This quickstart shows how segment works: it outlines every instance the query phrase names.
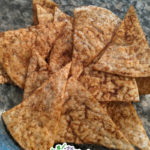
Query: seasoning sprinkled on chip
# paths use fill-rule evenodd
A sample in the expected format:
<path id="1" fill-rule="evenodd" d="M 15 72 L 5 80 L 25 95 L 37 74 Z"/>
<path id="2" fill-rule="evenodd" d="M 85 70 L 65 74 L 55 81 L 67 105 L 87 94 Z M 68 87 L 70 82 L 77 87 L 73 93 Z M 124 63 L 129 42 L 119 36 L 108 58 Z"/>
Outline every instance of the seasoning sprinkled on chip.
<path id="1" fill-rule="evenodd" d="M 24 91 L 23 95 L 23 99 L 25 99 L 31 95 L 34 91 L 35 90 L 42 85 L 42 83 L 50 77 L 50 72 L 49 74 L 48 66 L 47 62 L 43 59 L 35 49 L 33 49 L 32 52 L 32 56 L 29 63 L 28 71 L 25 83 Z"/>
<path id="2" fill-rule="evenodd" d="M 72 60 L 72 56 L 73 40 L 73 19 L 69 16 L 62 12 L 59 8 L 55 8 L 54 21 L 54 23 L 63 22 L 67 23 L 66 24 L 63 30 L 61 35 L 56 41 L 51 51 L 50 57 L 49 60 L 49 67 L 51 71 L 51 72 L 55 72 L 60 69 Z"/>
<path id="3" fill-rule="evenodd" d="M 84 7 L 75 8 L 74 13 L 74 40 L 73 44 L 74 44 L 73 50 L 72 65 L 72 74 L 74 77 L 78 77 L 83 70 L 83 66 L 84 67 L 91 63 L 92 61 L 103 49 L 111 40 L 113 35 L 117 28 L 119 24 L 120 20 L 117 16 L 110 11 L 104 8 L 93 6 L 82 6 Z"/>
<path id="4" fill-rule="evenodd" d="M 33 26 L 28 28 L 15 30 L 13 31 L 8 31 L 1 33 L 0 34 L 0 50 L 1 48 L 0 55 L 0 62 L 8 75 L 13 82 L 17 85 L 22 88 L 24 88 L 24 85 L 27 72 L 28 66 L 32 51 L 34 47 L 44 59 L 48 54 L 52 47 L 52 45 L 56 39 L 60 34 L 65 24 L 65 23 L 60 22 L 62 23 L 50 23 L 46 25 L 41 25 Z"/>
<path id="5" fill-rule="evenodd" d="M 57 4 L 51 0 L 34 0 L 32 1 L 33 5 L 33 20 L 35 25 L 39 24 L 38 16 L 41 15 L 43 15 L 44 17 L 45 12 L 48 12 L 45 14 L 49 14 L 50 16 L 50 13 L 53 17 L 54 13 L 55 7 L 57 7 Z M 37 6 L 38 4 L 38 8 Z"/>
<path id="6" fill-rule="evenodd" d="M 99 102 L 104 101 L 121 101 L 130 102 L 135 101 L 135 102 L 139 101 L 139 95 L 137 85 L 135 79 L 122 77 L 121 76 L 113 75 L 107 73 L 101 72 L 94 76 L 84 75 L 79 78 L 79 80 L 84 86 Z"/>
<path id="7" fill-rule="evenodd" d="M 141 121 L 134 107 L 131 103 L 117 102 L 111 102 L 107 104 L 107 106 L 108 114 L 110 115 L 112 119 L 119 129 L 131 143 L 132 144 L 138 148 L 142 150 L 150 150 L 150 142 L 148 136 L 147 136 Z"/>
<path id="8" fill-rule="evenodd" d="M 112 41 L 108 47 L 107 47 L 105 52 L 96 64 L 95 63 L 94 69 L 101 71 L 107 72 L 124 76 L 137 77 L 145 77 L 150 76 L 150 49 L 149 47 L 143 31 L 136 15 L 136 12 L 133 6 L 131 6 L 128 11 L 125 17 L 120 26 L 116 32 L 114 37 Z"/>
<path id="9" fill-rule="evenodd" d="M 138 86 L 139 94 L 143 95 L 148 94 L 150 94 L 150 77 L 142 77 L 144 78 L 140 77 L 142 78 L 136 78 L 137 86 Z"/>
<path id="10" fill-rule="evenodd" d="M 80 144 L 82 143 L 91 144 L 97 144 L 102 145 L 106 147 L 116 149 L 133 150 L 133 148 L 128 141 L 124 136 L 118 129 L 108 115 L 104 107 L 98 103 L 96 99 L 91 95 L 89 91 L 84 88 L 75 78 L 71 77 L 68 81 L 67 83 L 65 95 L 65 102 L 63 106 L 61 118 L 58 133 L 56 137 L 56 142 L 63 142 L 67 140 L 67 142 L 72 142 Z"/>
<path id="11" fill-rule="evenodd" d="M 54 18 L 54 14 L 52 13 L 48 13 L 48 11 L 46 10 L 41 6 L 37 4 L 36 6 L 37 12 L 37 16 L 39 24 L 48 24 L 46 23 L 50 22 L 48 23 L 53 22 Z"/>
<path id="12" fill-rule="evenodd" d="M 54 145 L 55 135 L 57 134 L 57 130 L 63 103 L 64 103 L 64 96 L 66 84 L 71 64 L 67 64 L 66 66 L 51 76 L 38 88 L 36 89 L 32 95 L 25 99 L 22 103 L 6 112 L 4 112 L 2 116 L 7 128 L 12 136 L 18 143 L 23 149 L 30 150 L 47 150 Z"/>

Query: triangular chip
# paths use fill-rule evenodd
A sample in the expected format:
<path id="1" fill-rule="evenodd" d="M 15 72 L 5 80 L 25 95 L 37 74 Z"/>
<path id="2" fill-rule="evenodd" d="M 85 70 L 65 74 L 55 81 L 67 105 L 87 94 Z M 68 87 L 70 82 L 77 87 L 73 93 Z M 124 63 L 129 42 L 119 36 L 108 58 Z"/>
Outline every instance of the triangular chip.
<path id="1" fill-rule="evenodd" d="M 63 13 L 57 8 L 56 7 L 54 19 L 54 23 L 65 22 L 66 24 L 62 33 L 61 32 L 61 36 L 57 39 L 53 45 L 53 47 L 50 54 L 50 60 L 49 58 L 49 54 L 46 58 L 42 58 L 39 54 L 36 49 L 34 50 L 33 51 L 32 57 L 29 64 L 27 78 L 26 76 L 26 81 L 25 85 L 23 98 L 25 99 L 26 98 L 37 88 L 47 79 L 50 75 L 51 74 L 57 71 L 67 64 L 71 60 L 71 56 L 69 55 L 72 51 L 72 26 L 71 17 L 68 16 Z M 48 59 L 50 64 L 48 65 Z"/>
<path id="2" fill-rule="evenodd" d="M 73 40 L 72 42 L 73 31 L 72 18 L 69 16 L 63 13 L 60 9 L 56 8 L 55 7 L 54 22 L 55 23 L 62 22 L 66 22 L 66 24 L 62 34 L 61 35 L 56 41 L 54 45 L 52 50 L 51 51 L 49 62 L 50 71 L 55 72 L 64 66 L 69 62 L 70 62 L 72 58 L 72 54 Z"/>
<path id="3" fill-rule="evenodd" d="M 22 103 L 8 111 L 4 113 L 3 114 L 2 116 L 7 128 L 13 137 L 19 144 L 23 149 L 33 150 L 47 150 L 51 147 L 53 146 L 56 133 L 57 133 L 58 124 L 60 117 L 63 101 L 64 103 L 64 96 L 65 88 L 70 68 L 70 65 L 67 65 L 56 73 L 57 74 L 54 74 L 45 82 L 29 97 L 22 102 Z"/>
<path id="4" fill-rule="evenodd" d="M 90 93 L 95 97 L 97 101 L 101 102 L 102 101 L 124 101 L 128 102 L 135 101 L 139 101 L 139 95 L 137 85 L 135 79 L 132 79 L 115 75 L 113 75 L 106 73 L 100 72 L 94 76 L 85 75 L 81 76 L 79 80 Z"/>
<path id="5" fill-rule="evenodd" d="M 39 24 L 39 20 L 38 19 L 39 15 L 42 15 L 47 14 L 45 13 L 46 11 L 48 15 L 49 14 L 50 15 L 51 13 L 53 17 L 54 13 L 55 7 L 57 7 L 57 4 L 51 0 L 34 0 L 32 1 L 33 5 L 33 20 L 35 25 Z M 38 4 L 39 7 L 37 7 Z M 40 17 L 41 19 L 43 18 L 41 17 Z M 42 8 L 44 9 L 41 9 Z M 45 11 L 44 10 L 45 8 Z"/>
<path id="6" fill-rule="evenodd" d="M 130 144 L 120 131 L 118 129 L 110 118 L 105 110 L 102 105 L 99 104 L 96 99 L 94 99 L 92 95 L 75 79 L 74 78 L 70 78 L 67 83 L 66 91 L 65 96 L 65 103 L 64 103 L 61 117 L 61 121 L 60 121 L 58 133 L 56 137 L 56 141 L 59 142 L 64 142 L 64 139 L 68 141 L 69 142 L 82 143 L 97 144 L 102 145 L 109 148 L 120 149 L 129 150 L 133 150 L 132 146 Z"/>
<path id="7" fill-rule="evenodd" d="M 116 124 L 117 126 L 120 130 L 132 144 L 142 150 L 150 150 L 150 142 L 148 136 L 147 136 L 141 121 L 137 114 L 135 109 L 133 105 L 131 103 L 127 103 L 119 102 L 114 103 L 110 102 L 112 103 L 108 103 L 108 112 L 112 119 Z"/>
<path id="8" fill-rule="evenodd" d="M 0 84 L 9 83 L 11 83 L 11 81 L 9 77 L 3 68 L 1 64 L 0 65 Z"/>
<path id="9" fill-rule="evenodd" d="M 104 101 L 123 101 L 127 102 L 136 101 L 134 102 L 139 101 L 139 95 L 137 86 L 136 81 L 134 78 L 129 77 L 125 77 L 104 72 L 98 71 L 93 70 L 93 68 L 94 62 L 92 62 L 89 66 L 85 67 L 83 72 L 79 78 L 80 82 L 84 85 L 84 87 L 90 91 L 91 93 L 99 102 Z M 94 61 L 96 61 L 97 57 L 96 59 Z"/>
<path id="10" fill-rule="evenodd" d="M 82 72 L 83 67 L 87 66 L 103 49 L 111 40 L 113 35 L 117 28 L 119 24 L 120 20 L 117 16 L 110 11 L 104 8 L 93 6 L 84 6 L 79 8 L 75 8 L 74 13 L 74 43 L 72 69 L 72 75 L 76 77 L 80 76 L 79 75 L 79 72 Z"/>
<path id="11" fill-rule="evenodd" d="M 32 50 L 32 57 L 31 57 L 28 69 L 28 71 L 25 83 L 24 91 L 23 95 L 23 99 L 25 99 L 31 95 L 34 91 L 35 90 L 42 85 L 42 83 L 50 77 L 50 74 L 48 69 L 48 65 L 46 61 L 42 58 L 36 50 Z"/>
<path id="12" fill-rule="evenodd" d="M 101 71 L 112 73 L 124 76 L 137 77 L 145 77 L 150 76 L 150 48 L 148 48 L 148 44 L 146 40 L 145 36 L 136 15 L 136 12 L 133 6 L 131 6 L 128 11 L 125 17 L 117 31 L 111 43 L 106 49 L 105 53 L 104 54 L 95 65 L 94 69 Z"/>
<path id="13" fill-rule="evenodd" d="M 49 53 L 52 47 L 52 45 L 56 39 L 60 34 L 65 24 L 66 23 L 50 23 L 46 25 L 43 25 L 33 26 L 25 29 L 21 29 L 13 31 L 8 31 L 1 33 L 0 34 L 0 50 L 1 48 L 0 55 L 0 62 L 3 66 L 3 67 L 13 82 L 19 86 L 19 87 L 23 88 L 26 76 L 28 66 L 30 57 L 31 57 L 31 51 L 32 49 L 36 49 L 39 53 L 41 56 L 45 58 Z"/>
<path id="14" fill-rule="evenodd" d="M 138 86 L 139 94 L 143 95 L 148 94 L 150 94 L 150 77 L 141 78 L 143 77 L 139 78 L 136 78 L 137 86 Z"/>
<path id="15" fill-rule="evenodd" d="M 53 13 L 48 13 L 44 8 L 37 4 L 36 6 L 37 8 L 37 16 L 39 24 L 47 24 L 49 22 L 53 22 L 54 18 L 53 14 L 54 15 Z"/>

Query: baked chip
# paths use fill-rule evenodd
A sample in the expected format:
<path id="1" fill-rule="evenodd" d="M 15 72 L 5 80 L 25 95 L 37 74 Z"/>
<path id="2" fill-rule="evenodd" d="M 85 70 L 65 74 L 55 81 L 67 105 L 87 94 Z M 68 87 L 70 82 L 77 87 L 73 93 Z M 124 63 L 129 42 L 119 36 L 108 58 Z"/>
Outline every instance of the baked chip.
<path id="1" fill-rule="evenodd" d="M 44 8 L 37 4 L 36 6 L 37 12 L 38 23 L 41 24 L 48 24 L 46 23 L 50 22 L 48 23 L 53 22 L 54 18 L 54 14 L 52 13 L 48 13 L 47 10 L 44 9 Z"/>
<path id="2" fill-rule="evenodd" d="M 68 112 L 72 112 L 69 110 L 68 111 L 65 109 L 69 108 L 72 103 L 70 104 L 66 103 L 65 103 L 62 110 L 63 111 L 62 113 L 61 120 L 59 124 L 58 135 L 56 136 L 55 143 L 60 142 L 69 142 L 73 143 L 73 142 L 77 144 L 88 143 L 92 143 L 85 140 L 85 141 L 80 139 L 80 135 L 78 136 L 77 137 L 75 133 L 71 126 L 71 124 L 68 124 L 70 118 L 68 114 Z M 42 83 L 42 80 L 46 80 L 43 78 L 42 79 L 42 74 L 40 80 L 41 81 L 36 81 L 39 80 L 37 78 L 38 74 L 39 76 L 40 78 L 40 74 L 37 73 L 36 72 L 34 77 L 34 72 L 30 81 L 29 82 L 31 81 L 31 85 L 32 84 L 37 86 L 38 84 L 36 83 Z M 86 89 L 79 84 L 76 88 L 79 87 L 83 87 L 79 89 L 81 95 L 83 92 L 83 97 L 85 95 L 89 96 L 84 91 L 85 89 L 86 92 Z M 39 66 L 39 70 L 43 71 L 42 70 L 41 68 L 45 68 L 44 66 L 47 66 L 44 62 L 40 63 L 40 61 L 37 61 L 37 59 L 35 59 L 36 61 L 35 62 L 40 64 L 42 65 L 37 65 Z M 71 86 L 72 84 L 72 88 L 75 88 L 74 85 L 76 86 L 75 83 L 73 84 L 72 82 L 76 82 L 76 85 L 78 82 L 74 80 L 76 79 L 71 79 L 74 81 L 67 83 Z M 32 74 L 32 70 L 37 67 L 35 67 L 33 64 L 33 67 L 29 67 Z M 94 106 L 97 105 L 97 101 L 96 103 L 94 99 L 93 102 Z M 75 103 L 73 103 L 72 107 L 75 106 L 75 111 L 77 106 L 75 104 Z M 83 111 L 81 110 L 79 110 L 80 115 L 82 115 Z M 97 143 L 92 142 L 95 144 L 100 144 L 102 143 Z M 40 59 L 39 55 L 35 55 L 39 58 Z M 77 98 L 80 100 L 81 96 Z M 96 108 L 101 110 L 102 108 Z M 120 136 L 121 133 L 118 131 Z M 67 88 L 66 90 L 68 92 L 69 92 Z M 40 68 L 40 66 L 43 66 L 43 67 Z M 87 97 L 84 98 L 87 100 Z M 100 105 L 98 103 L 98 105 L 97 107 Z M 72 95 L 72 93 L 69 94 Z M 83 88 L 84 90 L 82 90 Z M 87 93 L 89 93 L 88 91 Z M 26 96 L 28 96 L 27 94 Z M 104 146 L 106 146 L 105 144 Z M 34 60 L 33 61 L 34 63 Z M 28 95 L 28 92 L 27 93 Z M 80 119 L 80 116 L 79 117 Z"/>
<path id="3" fill-rule="evenodd" d="M 122 76 L 113 75 L 106 73 L 100 72 L 97 74 L 93 74 L 97 77 L 93 77 L 86 75 L 82 75 L 79 79 L 81 83 L 85 86 L 96 99 L 98 101 L 104 106 L 106 106 L 109 114 L 112 119 L 121 132 L 122 132 L 131 143 L 139 148 L 145 150 L 149 150 L 150 146 L 149 140 L 145 132 L 141 122 L 136 112 L 136 111 L 132 105 L 129 101 L 134 101 L 134 93 L 136 93 L 136 94 L 138 98 L 138 93 L 136 85 L 136 83 L 135 79 L 129 80 L 128 79 L 130 78 L 120 77 Z M 111 89 L 111 84 L 115 84 L 114 88 L 120 87 L 122 87 L 119 89 L 122 95 L 120 95 L 117 91 L 113 96 L 113 92 L 116 92 Z M 115 102 L 102 103 L 103 99 L 107 101 L 111 100 Z M 108 94 L 110 90 L 111 96 L 107 95 L 107 92 Z M 124 89 L 124 88 L 129 90 L 125 91 L 120 89 Z M 135 89 L 130 88 L 132 87 L 136 87 Z M 106 92 L 105 93 L 105 88 L 107 88 Z M 100 87 L 100 83 L 102 82 L 102 83 Z M 123 102 L 118 102 L 122 100 Z M 136 92 L 132 92 L 135 90 Z M 100 92 L 100 96 L 99 98 L 99 94 Z M 113 99 L 116 98 L 116 100 Z M 129 83 L 124 83 L 127 82 Z"/>
<path id="4" fill-rule="evenodd" d="M 7 127 L 7 128 L 13 137 L 19 144 L 23 149 L 33 150 L 47 150 L 54 145 L 55 136 L 57 132 L 58 124 L 60 117 L 62 106 L 64 102 L 64 96 L 66 84 L 70 68 L 70 63 L 63 68 L 54 74 L 38 88 L 34 91 L 34 93 L 17 106 L 6 112 L 2 115 L 4 121 Z"/>
<path id="5" fill-rule="evenodd" d="M 1 64 L 0 65 L 0 84 L 11 83 L 11 81 L 9 77 L 3 68 Z"/>
<path id="6" fill-rule="evenodd" d="M 47 14 L 46 12 L 47 15 L 48 13 L 49 17 L 51 13 L 52 17 L 54 15 L 55 7 L 57 7 L 57 4 L 51 0 L 34 0 L 32 1 L 33 5 L 33 20 L 35 25 L 39 24 L 39 20 L 38 19 L 39 15 L 44 15 L 46 10 Z M 39 11 L 39 10 L 40 9 L 42 8 L 43 8 L 43 9 Z M 38 7 L 37 6 L 37 5 L 42 7 L 39 7 L 41 8 Z M 40 17 L 41 19 L 43 18 L 41 17 Z M 38 8 L 39 8 L 38 10 L 37 8 Z M 45 12 L 44 10 L 45 8 Z M 52 18 L 53 20 L 53 17 Z"/>
<path id="7" fill-rule="evenodd" d="M 124 76 L 137 77 L 145 77 L 150 76 L 150 49 L 144 34 L 137 17 L 136 12 L 133 6 L 131 6 L 128 11 L 125 17 L 117 31 L 110 45 L 107 47 L 105 52 L 96 64 L 95 63 L 94 69 L 101 71 L 107 72 Z"/>
<path id="8" fill-rule="evenodd" d="M 28 74 L 27 74 L 25 86 L 24 91 L 24 95 L 23 97 L 24 99 L 30 95 L 36 88 L 40 86 L 42 82 L 47 79 L 50 75 L 51 74 L 57 71 L 71 61 L 71 56 L 70 56 L 72 52 L 72 26 L 71 17 L 68 16 L 64 14 L 57 8 L 56 7 L 54 19 L 54 23 L 65 22 L 66 22 L 65 26 L 61 35 L 55 42 L 53 45 L 53 46 L 52 50 L 51 48 L 50 59 L 48 57 L 50 56 L 47 56 L 44 60 L 34 49 L 33 53 L 32 58 L 31 58 L 28 70 Z M 42 67 L 39 63 L 42 62 Z M 49 67 L 48 64 L 48 59 L 49 61 Z M 38 66 L 38 70 L 36 69 Z"/>
<path id="9" fill-rule="evenodd" d="M 65 95 L 65 102 L 63 106 L 60 124 L 59 125 L 59 129 L 56 138 L 56 142 L 68 142 L 92 144 L 98 144 L 109 148 L 120 149 L 129 150 L 133 150 L 133 148 L 132 147 L 128 141 L 118 129 L 110 118 L 107 113 L 103 107 L 103 105 L 100 105 L 97 101 L 76 79 L 71 77 L 68 81 L 67 84 Z"/>
<path id="10" fill-rule="evenodd" d="M 102 53 L 101 52 L 98 56 L 97 55 L 88 66 L 84 67 L 83 73 L 81 75 L 80 80 L 85 87 L 92 93 L 99 102 L 102 101 L 127 101 L 125 102 L 134 101 L 139 101 L 138 91 L 136 83 L 134 78 L 129 77 L 125 77 L 112 74 L 104 72 L 93 70 L 93 67 L 98 60 L 99 60 L 102 55 Z M 121 21 L 120 20 L 117 25 L 116 23 L 116 29 L 117 27 Z M 105 47 L 103 52 L 104 53 L 105 51 Z M 117 19 L 119 20 L 119 18 Z"/>
<path id="11" fill-rule="evenodd" d="M 126 102 L 139 101 L 139 95 L 137 85 L 135 79 L 123 77 L 102 72 L 100 72 L 94 76 L 84 75 L 79 78 L 79 80 L 88 91 L 95 97 L 98 102 L 105 101 L 124 101 Z"/>
<path id="12" fill-rule="evenodd" d="M 25 99 L 26 98 L 37 88 L 53 73 L 57 71 L 63 67 L 68 63 L 71 61 L 71 56 L 67 54 L 72 53 L 72 26 L 71 17 L 68 16 L 63 13 L 57 8 L 56 7 L 54 18 L 54 23 L 61 23 L 65 22 L 66 23 L 62 33 L 61 32 L 61 36 L 57 39 L 53 45 L 53 47 L 51 50 L 50 56 L 48 54 L 46 58 L 42 58 L 35 48 L 35 50 L 33 50 L 32 57 L 31 57 L 28 69 L 28 73 L 26 79 L 23 98 Z M 48 64 L 49 61 L 49 66 Z"/>
<path id="13" fill-rule="evenodd" d="M 120 130 L 129 141 L 129 142 L 138 148 L 142 150 L 150 150 L 150 142 L 148 136 L 147 136 L 141 121 L 134 107 L 131 103 L 115 102 L 109 102 L 107 106 L 108 113 L 111 117 L 112 119 Z"/>
<path id="14" fill-rule="evenodd" d="M 48 65 L 46 61 L 41 57 L 37 51 L 33 49 L 32 52 L 32 57 L 31 57 L 28 69 L 28 71 L 25 83 L 24 91 L 23 95 L 23 99 L 25 99 L 31 95 L 34 91 L 35 90 L 42 85 L 42 83 L 50 77 L 50 73 L 48 69 Z"/>
<path id="15" fill-rule="evenodd" d="M 138 86 L 139 94 L 143 95 L 148 94 L 150 94 L 150 77 L 141 78 L 143 77 L 139 78 L 136 78 L 137 86 Z"/>
<path id="16" fill-rule="evenodd" d="M 64 66 L 71 61 L 72 57 L 73 39 L 72 41 L 73 31 L 72 18 L 69 16 L 63 13 L 59 8 L 55 8 L 54 21 L 54 23 L 62 22 L 66 22 L 66 24 L 61 35 L 56 41 L 51 52 L 49 61 L 49 65 L 51 72 L 55 72 L 60 69 Z"/>
<path id="17" fill-rule="evenodd" d="M 34 20 L 34 24 L 38 24 L 38 23 L 42 24 L 46 24 L 48 22 L 53 21 L 54 9 L 57 5 L 57 4 L 50 0 L 33 0 L 34 12 L 33 10 L 34 18 L 33 16 Z M 1 64 L 0 66 L 0 84 L 9 83 L 11 83 L 11 81 L 8 75 L 7 74 L 4 70 Z M 46 8 L 46 10 L 42 8 L 42 7 Z M 37 3 L 37 7 L 36 5 Z M 38 20 L 37 18 L 38 16 Z"/>
<path id="18" fill-rule="evenodd" d="M 93 6 L 82 6 L 84 7 L 75 8 L 74 13 L 74 43 L 73 41 L 74 46 L 73 50 L 72 67 L 72 75 L 76 77 L 78 77 L 83 70 L 84 67 L 91 63 L 91 62 L 103 49 L 111 40 L 114 33 L 119 25 L 120 21 L 120 19 L 114 14 L 110 11 L 104 8 Z"/>
<path id="19" fill-rule="evenodd" d="M 65 23 L 60 22 L 62 23 L 50 23 L 46 25 L 39 25 L 30 27 L 25 29 L 21 29 L 13 31 L 8 31 L 1 33 L 0 34 L 0 50 L 1 48 L 0 55 L 0 62 L 3 66 L 3 67 L 13 82 L 17 85 L 22 88 L 24 88 L 24 84 L 26 76 L 28 66 L 30 57 L 31 57 L 32 49 L 35 48 L 44 59 L 49 53 L 52 47 L 52 45 L 56 39 L 60 34 L 65 24 Z"/>

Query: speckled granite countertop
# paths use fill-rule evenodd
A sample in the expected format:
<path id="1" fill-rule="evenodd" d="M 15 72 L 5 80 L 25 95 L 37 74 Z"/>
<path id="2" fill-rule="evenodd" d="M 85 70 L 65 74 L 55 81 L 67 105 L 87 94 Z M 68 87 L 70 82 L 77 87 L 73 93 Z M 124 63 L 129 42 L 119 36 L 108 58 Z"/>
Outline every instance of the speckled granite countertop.
<path id="1" fill-rule="evenodd" d="M 73 8 L 80 6 L 87 5 L 95 5 L 109 9 L 112 11 L 122 19 L 126 13 L 130 5 L 133 4 L 135 7 L 141 24 L 146 35 L 147 39 L 150 45 L 150 0 L 55 0 L 60 6 L 61 9 L 65 12 L 71 15 L 73 14 Z M 4 31 L 12 29 L 16 29 L 25 27 L 29 26 L 33 24 L 32 15 L 32 0 L 0 0 L 0 31 Z M 22 90 L 12 85 L 0 85 L 0 115 L 5 110 L 7 110 L 11 108 L 17 104 L 21 102 L 22 96 Z M 146 130 L 149 137 L 150 137 L 150 95 L 145 95 L 147 96 L 140 96 L 141 100 L 140 102 L 135 104 L 136 109 L 144 124 L 145 130 Z M 1 150 L 18 150 L 20 149 L 15 142 L 11 139 L 9 134 L 8 133 L 5 129 L 3 123 L 0 118 L 0 149 Z M 83 145 L 81 146 L 77 146 L 77 147 L 82 149 L 83 150 L 89 148 L 92 150 L 102 150 L 106 149 L 98 146 L 88 145 Z M 7 144 L 7 149 L 6 147 L 4 144 Z M 5 143 L 1 142 L 2 141 L 6 141 Z"/>

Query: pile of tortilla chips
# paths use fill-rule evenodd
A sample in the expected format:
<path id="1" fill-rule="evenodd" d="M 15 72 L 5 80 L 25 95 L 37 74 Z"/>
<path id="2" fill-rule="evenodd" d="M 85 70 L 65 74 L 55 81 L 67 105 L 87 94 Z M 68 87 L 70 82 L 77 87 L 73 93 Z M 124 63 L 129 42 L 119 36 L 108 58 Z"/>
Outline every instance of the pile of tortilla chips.
<path id="1" fill-rule="evenodd" d="M 134 146 L 142 150 L 150 150 L 150 141 L 139 118 L 132 102 L 139 102 L 139 94 L 150 94 L 150 49 L 137 17 L 133 6 L 130 7 L 122 22 L 117 16 L 107 9 L 95 6 L 84 6 L 79 8 L 75 8 L 73 17 L 67 15 L 60 10 L 57 4 L 50 0 L 33 0 L 34 21 L 35 25 L 28 28 L 0 33 L 0 83 L 8 83 L 12 82 L 24 90 L 23 100 L 22 103 L 2 114 L 2 116 L 7 128 L 12 136 L 24 150 L 47 150 L 57 143 L 93 144 L 100 145 L 112 149 L 129 150 L 133 150 Z"/>

